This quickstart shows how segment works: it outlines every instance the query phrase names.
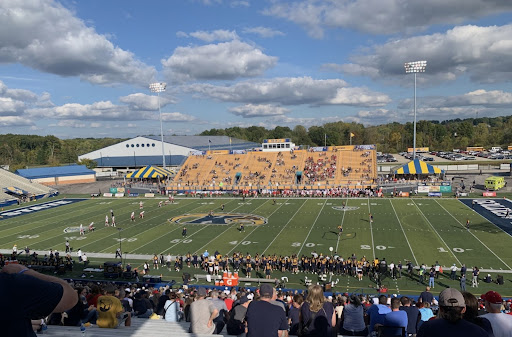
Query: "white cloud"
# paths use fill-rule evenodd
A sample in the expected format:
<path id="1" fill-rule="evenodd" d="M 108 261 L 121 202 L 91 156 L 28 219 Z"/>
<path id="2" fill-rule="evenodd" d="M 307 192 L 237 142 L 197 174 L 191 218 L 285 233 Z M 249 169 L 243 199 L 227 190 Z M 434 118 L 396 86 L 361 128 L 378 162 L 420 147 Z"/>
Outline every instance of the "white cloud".
<path id="1" fill-rule="evenodd" d="M 277 61 L 277 57 L 265 55 L 261 50 L 246 43 L 236 40 L 232 41 L 195 47 L 180 47 L 176 48 L 172 56 L 162 62 L 165 74 L 170 80 L 179 81 L 202 80 L 231 80 L 242 77 L 252 77 L 261 75 L 268 69 L 274 66 Z"/>
<path id="2" fill-rule="evenodd" d="M 193 84 L 183 88 L 183 90 L 199 94 L 199 97 L 208 97 L 222 101 L 229 102 L 239 102 L 257 104 L 298 105 L 304 104 L 315 105 L 338 105 L 336 104 L 363 106 L 380 106 L 385 105 L 391 101 L 387 95 L 371 91 L 364 88 L 348 87 L 347 83 L 340 79 L 316 80 L 309 77 L 300 77 L 298 78 L 276 78 L 264 81 L 252 81 L 240 82 L 230 86 L 217 86 L 209 84 Z"/>
<path id="3" fill-rule="evenodd" d="M 271 28 L 260 26 L 256 27 L 250 27 L 243 29 L 243 33 L 255 34 L 258 35 L 263 38 L 271 38 L 275 36 L 284 36 L 285 34 L 279 30 L 275 30 Z"/>
<path id="4" fill-rule="evenodd" d="M 23 126 L 27 126 L 32 125 L 32 122 L 24 117 L 20 116 L 0 116 L 0 127 L 8 127 Z"/>
<path id="5" fill-rule="evenodd" d="M 352 56 L 353 63 L 340 65 L 339 69 L 348 74 L 353 75 L 369 76 L 375 79 L 393 77 L 405 80 L 404 62 L 420 60 L 427 60 L 427 69 L 425 74 L 421 74 L 418 78 L 419 83 L 427 82 L 436 83 L 454 80 L 463 75 L 468 75 L 474 82 L 488 83 L 508 81 L 512 80 L 512 73 L 504 70 L 512 68 L 512 44 L 509 39 L 512 34 L 512 25 L 483 27 L 469 25 L 456 27 L 446 32 L 391 41 L 387 43 L 374 46 L 368 54 Z"/>
<path id="6" fill-rule="evenodd" d="M 244 118 L 263 117 L 283 115 L 289 112 L 289 109 L 273 105 L 267 104 L 256 105 L 254 104 L 245 104 L 245 105 L 234 107 L 228 110 L 235 115 L 240 116 Z"/>
<path id="7" fill-rule="evenodd" d="M 189 33 L 179 32 L 176 34 L 180 37 L 193 37 L 202 41 L 209 43 L 217 41 L 230 41 L 240 39 L 235 31 L 221 30 L 215 30 L 213 31 L 198 31 Z"/>
<path id="8" fill-rule="evenodd" d="M 25 105 L 23 102 L 14 100 L 11 98 L 4 97 L 0 97 L 0 115 L 4 116 L 8 116 L 19 115 L 21 114 L 25 107 Z"/>
<path id="9" fill-rule="evenodd" d="M 141 93 L 137 93 L 124 96 L 119 98 L 120 102 L 128 104 L 131 110 L 154 110 L 152 111 L 158 110 L 158 97 L 154 95 L 148 95 Z M 160 107 L 162 108 L 169 104 L 176 103 L 173 99 L 168 98 L 161 95 L 160 98 Z"/>
<path id="10" fill-rule="evenodd" d="M 318 38 L 323 37 L 325 28 L 344 28 L 374 34 L 410 33 L 423 30 L 433 25 L 442 24 L 459 24 L 466 21 L 480 18 L 493 14 L 512 11 L 512 3 L 508 0 L 453 0 L 449 1 L 427 0 L 306 0 L 287 2 L 277 0 L 272 2 L 271 6 L 263 11 L 264 14 L 286 19 L 304 27 L 309 35 Z"/>
<path id="11" fill-rule="evenodd" d="M 177 112 L 173 112 L 169 113 L 162 113 L 162 120 L 166 122 L 188 122 L 197 121 L 197 118 L 193 116 L 184 114 Z M 158 118 L 160 117 L 155 117 Z"/>
<path id="12" fill-rule="evenodd" d="M 95 84 L 103 84 L 126 83 L 145 84 L 149 83 L 156 73 L 155 69 L 135 59 L 133 53 L 114 46 L 105 35 L 98 34 L 93 28 L 87 26 L 70 11 L 54 0 L 42 0 L 38 1 L 16 1 L 0 2 L 0 21 L 2 25 L 0 32 L 0 63 L 18 63 L 45 72 L 63 76 L 78 76 L 82 79 Z"/>

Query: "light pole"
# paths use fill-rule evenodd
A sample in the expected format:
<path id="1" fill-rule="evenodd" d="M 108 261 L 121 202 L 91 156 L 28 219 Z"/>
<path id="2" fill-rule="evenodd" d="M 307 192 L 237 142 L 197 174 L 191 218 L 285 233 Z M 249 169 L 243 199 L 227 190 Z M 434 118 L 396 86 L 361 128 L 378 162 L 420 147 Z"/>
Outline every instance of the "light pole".
<path id="1" fill-rule="evenodd" d="M 164 150 L 163 131 L 162 117 L 160 104 L 159 95 L 160 93 L 165 91 L 166 87 L 166 83 L 160 82 L 156 82 L 158 83 L 152 83 L 148 86 L 151 92 L 155 92 L 157 93 L 158 101 L 158 106 L 160 118 L 161 138 L 162 155 L 163 163 L 163 168 L 166 169 L 165 156 Z"/>
<path id="2" fill-rule="evenodd" d="M 427 62 L 428 61 L 416 61 L 412 62 L 406 62 L 404 65 L 406 74 L 413 73 L 414 73 L 414 126 L 413 147 L 413 160 L 416 159 L 416 79 L 417 73 L 424 73 L 426 68 Z"/>

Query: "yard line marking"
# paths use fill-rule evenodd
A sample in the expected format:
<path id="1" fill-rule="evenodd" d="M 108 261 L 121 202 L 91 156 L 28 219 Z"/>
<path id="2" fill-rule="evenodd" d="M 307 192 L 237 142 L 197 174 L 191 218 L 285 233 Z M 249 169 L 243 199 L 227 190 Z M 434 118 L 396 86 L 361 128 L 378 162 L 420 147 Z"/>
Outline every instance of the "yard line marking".
<path id="1" fill-rule="evenodd" d="M 373 260 L 375 260 L 375 247 L 374 243 L 373 230 L 372 221 L 369 217 L 370 226 L 371 236 L 372 242 Z M 368 196 L 368 205 L 369 215 L 367 216 L 370 216 L 371 212 L 370 207 L 370 200 Z"/>
<path id="2" fill-rule="evenodd" d="M 51 237 L 41 237 L 40 236 L 41 240 L 31 243 L 31 247 L 37 244 L 41 244 L 43 242 L 53 240 L 59 237 L 74 236 L 74 234 L 73 233 L 69 233 L 59 232 L 60 233 Z M 76 216 L 77 218 L 83 216 L 88 216 L 86 221 L 77 221 L 77 223 L 81 222 L 85 222 L 87 224 L 88 221 L 93 218 L 98 216 L 98 213 L 95 213 L 93 217 L 87 215 L 90 213 L 83 213 L 85 214 L 80 214 Z M 34 227 L 30 229 L 29 230 L 47 226 L 49 224 L 45 224 L 40 226 Z M 97 229 L 98 231 L 104 229 L 104 226 L 100 227 L 99 225 Z M 25 232 L 21 231 L 10 235 L 14 235 Z M 13 240 L 15 241 L 10 241 L 7 243 L 18 241 L 18 239 Z M 54 217 L 60 218 L 63 216 L 61 215 L 57 216 Z M 50 228 L 53 229 L 60 229 L 58 228 Z M 105 212 L 109 213 L 109 210 Z M 95 204 L 96 206 L 99 204 Z"/>
<path id="3" fill-rule="evenodd" d="M 338 239 L 337 240 L 335 252 L 337 252 L 338 248 L 341 235 L 338 235 Z M 343 227 L 344 219 L 346 212 L 344 209 L 341 223 L 342 228 Z M 348 204 L 348 200 L 345 201 L 345 206 L 349 205 Z"/>
<path id="4" fill-rule="evenodd" d="M 307 198 L 305 201 L 297 210 L 290 218 L 286 224 L 282 228 L 280 231 L 274 238 L 270 243 L 265 249 L 262 253 L 262 256 L 266 251 L 272 244 L 292 220 L 295 216 L 300 210 L 307 202 Z"/>
<path id="5" fill-rule="evenodd" d="M 142 232 L 139 232 L 135 235 L 139 235 L 147 232 L 163 225 L 164 225 L 168 224 L 167 220 L 163 223 L 159 224 L 155 226 L 150 227 Z M 137 224 L 136 222 L 133 223 L 133 224 L 127 227 L 123 228 L 123 230 L 127 230 L 131 229 L 136 228 Z M 101 250 L 100 252 L 102 252 L 109 248 L 117 246 L 119 242 L 116 242 L 118 243 L 109 246 Z M 182 208 L 191 204 L 193 204 L 193 200 L 191 202 L 179 207 L 174 209 L 175 210 Z M 133 251 L 137 250 L 146 245 L 147 245 L 147 243 L 143 244 L 143 245 L 133 249 Z M 176 228 L 167 233 L 167 234 L 179 228 L 181 228 L 181 226 L 177 225 Z M 104 238 L 100 238 L 100 239 L 94 241 L 87 244 L 86 246 L 90 244 L 94 243 Z M 150 220 L 156 218 L 161 215 L 158 215 L 147 219 Z M 198 208 L 205 205 L 201 205 L 192 209 L 191 211 L 193 211 Z M 112 236 L 117 233 L 116 232 L 112 234 L 108 236 Z M 141 220 L 145 223 L 147 223 L 147 221 L 143 220 Z M 138 222 L 139 225 L 143 222 L 139 223 Z M 157 238 L 161 238 L 161 235 L 160 237 Z"/>
<path id="6" fill-rule="evenodd" d="M 413 199 L 413 202 L 421 214 L 429 224 L 434 231 L 445 245 L 448 250 L 452 255 L 459 263 L 461 266 L 462 264 L 458 258 L 455 255 L 452 250 L 453 249 L 450 249 L 444 240 L 441 236 L 436 230 L 431 223 L 418 206 Z"/>
<path id="7" fill-rule="evenodd" d="M 327 198 L 322 206 L 322 207 L 317 216 L 307 235 L 298 253 L 297 254 L 298 257 L 303 248 L 306 243 L 307 239 L 308 239 L 311 232 L 313 228 L 314 228 L 317 221 L 325 206 L 327 200 Z"/>
<path id="8" fill-rule="evenodd" d="M 212 225 L 213 224 L 206 224 L 206 226 L 204 226 L 200 229 L 191 234 L 186 236 L 186 238 L 188 238 L 195 235 L 196 234 Z M 163 251 L 159 253 L 159 255 L 164 253 L 166 251 L 170 250 L 182 242 L 181 241 L 167 248 Z M 144 246 L 157 240 L 162 238 L 163 237 L 159 237 L 149 242 L 138 248 L 139 249 Z M 235 208 L 233 211 L 245 205 L 246 204 L 242 204 Z M 172 232 L 173 232 L 177 229 L 182 227 L 180 226 L 171 231 Z M 199 253 L 199 250 L 197 250 L 195 251 Z M 166 234 L 166 235 L 170 233 L 170 232 Z"/>
<path id="9" fill-rule="evenodd" d="M 485 247 L 497 258 L 506 266 L 510 269 L 512 269 L 509 265 L 508 265 L 496 254 L 486 245 L 473 233 L 471 231 L 467 231 L 475 238 Z M 450 213 L 436 200 L 435 200 L 439 205 L 440 206 L 449 214 L 464 228 L 464 225 L 456 218 Z"/>
<path id="10" fill-rule="evenodd" d="M 229 251 L 228 250 L 227 255 L 229 255 L 235 248 L 239 246 L 241 242 L 246 241 L 249 236 L 255 231 L 262 226 L 254 226 L 256 227 L 241 240 Z M 280 209 L 286 203 L 280 203 L 282 204 L 268 216 L 267 219 L 271 219 L 269 218 Z M 288 198 L 287 201 L 289 200 Z"/>
<path id="11" fill-rule="evenodd" d="M 410 244 L 408 240 L 407 236 L 396 211 L 392 202 L 392 200 L 390 200 L 390 203 L 392 207 L 396 217 L 398 221 L 404 235 L 407 243 L 411 251 L 413 257 L 415 261 L 416 265 L 419 265 L 414 253 Z"/>
<path id="12" fill-rule="evenodd" d="M 200 251 L 207 246 L 212 242 L 218 238 L 232 228 L 237 226 L 239 224 L 235 223 L 234 224 L 230 226 L 226 226 L 229 227 L 223 231 L 218 235 L 212 239 L 207 243 L 197 250 Z M 256 210 L 268 202 L 267 201 L 271 200 L 269 199 L 251 211 L 251 213 L 256 211 Z M 229 215 L 232 212 L 228 212 Z"/>

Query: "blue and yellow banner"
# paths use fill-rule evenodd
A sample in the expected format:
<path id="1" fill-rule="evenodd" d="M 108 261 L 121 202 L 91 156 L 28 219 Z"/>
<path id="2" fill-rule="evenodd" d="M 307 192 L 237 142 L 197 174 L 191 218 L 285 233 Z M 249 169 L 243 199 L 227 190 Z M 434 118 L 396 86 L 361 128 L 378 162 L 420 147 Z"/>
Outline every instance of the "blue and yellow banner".
<path id="1" fill-rule="evenodd" d="M 171 175 L 172 174 L 168 171 L 154 166 L 147 166 L 145 167 L 133 172 L 126 175 L 126 178 L 158 178 L 167 177 Z"/>
<path id="2" fill-rule="evenodd" d="M 440 174 L 444 171 L 434 166 L 430 165 L 425 162 L 418 159 L 416 159 L 406 164 L 395 171 L 395 174 Z"/>

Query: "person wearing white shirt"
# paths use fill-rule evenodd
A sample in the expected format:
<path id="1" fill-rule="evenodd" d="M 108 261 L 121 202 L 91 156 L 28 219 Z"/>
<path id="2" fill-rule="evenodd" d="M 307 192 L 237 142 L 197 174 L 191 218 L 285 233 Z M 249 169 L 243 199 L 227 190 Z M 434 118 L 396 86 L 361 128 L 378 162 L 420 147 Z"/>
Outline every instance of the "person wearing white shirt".
<path id="1" fill-rule="evenodd" d="M 485 309 L 488 313 L 478 317 L 484 318 L 490 321 L 494 335 L 496 337 L 512 337 L 512 316 L 501 312 L 501 308 L 503 300 L 500 294 L 494 291 L 489 291 L 480 297 L 485 301 Z"/>

